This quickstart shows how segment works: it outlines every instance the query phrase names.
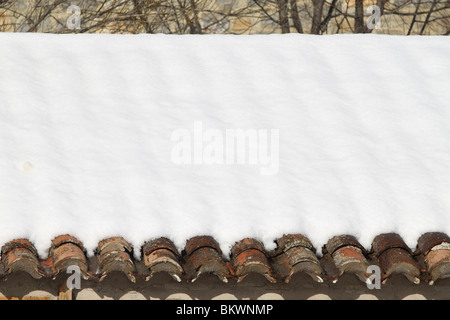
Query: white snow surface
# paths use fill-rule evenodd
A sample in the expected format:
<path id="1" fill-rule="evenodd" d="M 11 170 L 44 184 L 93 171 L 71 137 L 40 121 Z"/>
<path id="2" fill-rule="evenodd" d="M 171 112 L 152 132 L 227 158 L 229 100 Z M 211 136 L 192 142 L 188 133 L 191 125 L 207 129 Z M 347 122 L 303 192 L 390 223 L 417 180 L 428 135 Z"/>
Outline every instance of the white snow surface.
<path id="1" fill-rule="evenodd" d="M 91 255 L 100 240 L 110 236 L 123 236 L 136 248 L 154 237 L 167 236 L 182 250 L 188 237 L 207 234 L 214 236 L 226 254 L 235 242 L 246 237 L 256 237 L 272 250 L 276 238 L 286 233 L 304 233 L 318 249 L 336 234 L 353 234 L 368 248 L 376 234 L 397 231 L 412 248 L 422 233 L 432 231 L 450 232 L 450 42 L 448 37 L 409 37 L 370 35 L 311 36 L 307 35 L 209 36 L 137 35 L 55 35 L 2 33 L 0 41 L 0 243 L 23 237 L 31 239 L 43 258 L 55 236 L 67 233 L 80 238 Z M 175 164 L 171 159 L 174 131 L 181 128 L 192 131 L 196 122 L 201 122 L 204 129 L 279 129 L 279 171 L 272 175 L 262 175 L 258 166 L 247 164 Z"/>

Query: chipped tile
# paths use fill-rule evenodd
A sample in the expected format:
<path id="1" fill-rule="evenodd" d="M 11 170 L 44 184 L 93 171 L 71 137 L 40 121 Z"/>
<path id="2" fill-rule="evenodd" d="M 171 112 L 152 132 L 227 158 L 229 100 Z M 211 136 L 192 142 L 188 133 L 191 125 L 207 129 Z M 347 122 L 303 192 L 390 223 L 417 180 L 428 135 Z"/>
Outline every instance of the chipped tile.
<path id="1" fill-rule="evenodd" d="M 98 258 L 101 275 L 100 280 L 101 282 L 110 272 L 121 272 L 125 274 L 131 282 L 136 282 L 135 275 L 134 276 L 135 267 L 133 262 L 131 258 L 131 247 L 127 241 L 121 237 L 113 237 L 101 241 L 98 246 L 97 251 Z"/>
<path id="2" fill-rule="evenodd" d="M 300 234 L 290 234 L 276 240 L 277 247 L 274 253 L 273 262 L 274 270 L 283 278 L 286 283 L 288 283 L 293 275 L 300 272 L 303 272 L 307 274 L 315 281 L 320 283 L 323 282 L 323 271 L 320 265 L 320 262 L 315 254 L 315 250 L 308 238 Z"/>
<path id="3" fill-rule="evenodd" d="M 348 235 L 342 235 L 340 236 L 336 236 L 329 240 L 325 248 L 325 254 L 330 254 L 336 267 L 339 272 L 338 274 L 333 276 L 333 282 L 336 282 L 341 275 L 345 273 L 351 273 L 356 275 L 361 281 L 366 282 L 370 275 L 366 272 L 369 265 L 366 256 L 365 248 L 359 243 L 355 237 Z M 333 269 L 329 265 L 328 269 Z"/>
<path id="4" fill-rule="evenodd" d="M 429 274 L 429 284 L 433 285 L 438 279 L 442 279 L 450 277 L 450 237 L 443 233 L 437 232 L 429 232 L 431 233 L 426 233 L 421 236 L 418 241 L 418 249 L 423 254 L 425 263 Z"/>
<path id="5" fill-rule="evenodd" d="M 17 239 L 7 243 L 3 246 L 1 251 L 2 255 L 2 263 L 6 276 L 14 272 L 22 271 L 27 273 L 34 278 L 37 279 L 44 277 L 45 275 L 44 271 L 41 268 L 38 258 L 37 252 L 32 243 L 25 239 Z"/>
<path id="6" fill-rule="evenodd" d="M 158 238 L 144 244 L 143 249 L 143 256 L 144 264 L 146 265 L 150 272 L 146 279 L 148 281 L 155 274 L 159 272 L 165 272 L 172 276 L 177 282 L 181 282 L 184 271 L 180 264 L 181 256 L 172 242 L 166 238 Z"/>
<path id="7" fill-rule="evenodd" d="M 257 273 L 263 275 L 266 279 L 272 283 L 276 283 L 272 269 L 267 258 L 263 244 L 255 239 L 247 238 L 235 244 L 231 250 L 231 262 L 235 270 L 236 276 L 238 277 L 237 281 L 240 282 L 250 273 Z"/>
<path id="8" fill-rule="evenodd" d="M 412 256 L 411 250 L 399 235 L 394 233 L 379 234 L 373 241 L 372 250 L 379 261 L 380 267 L 383 274 L 383 283 L 386 283 L 387 279 L 393 274 L 403 274 L 407 279 L 416 284 L 420 283 L 420 269 L 418 264 Z"/>
<path id="9" fill-rule="evenodd" d="M 185 251 L 186 254 L 184 258 L 186 262 L 184 266 L 186 274 L 191 282 L 196 281 L 200 275 L 207 273 L 211 273 L 217 276 L 221 280 L 226 283 L 231 276 L 231 273 L 229 267 L 223 259 L 222 256 L 222 252 L 217 242 L 211 236 L 200 236 L 189 239 L 186 244 Z"/>

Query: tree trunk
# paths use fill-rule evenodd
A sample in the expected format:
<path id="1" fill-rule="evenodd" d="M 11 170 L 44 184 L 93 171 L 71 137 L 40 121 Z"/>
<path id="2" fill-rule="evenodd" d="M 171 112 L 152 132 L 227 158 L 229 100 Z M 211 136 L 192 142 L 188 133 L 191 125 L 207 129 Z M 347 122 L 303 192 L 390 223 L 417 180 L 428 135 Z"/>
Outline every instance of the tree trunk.
<path id="1" fill-rule="evenodd" d="M 297 31 L 299 33 L 303 33 L 303 29 L 302 24 L 300 19 L 297 5 L 296 0 L 290 0 L 290 8 L 291 16 L 293 21 L 294 27 Z"/>
<path id="2" fill-rule="evenodd" d="M 311 34 L 319 34 L 320 31 L 323 8 L 325 0 L 313 0 L 313 14 L 311 30 Z"/>
<path id="3" fill-rule="evenodd" d="M 289 23 L 288 14 L 287 0 L 277 0 L 278 9 L 279 15 L 279 24 L 281 28 L 282 33 L 289 33 L 290 31 Z"/>
<path id="4" fill-rule="evenodd" d="M 193 13 L 193 19 L 190 21 L 189 26 L 191 35 L 192 34 L 200 34 L 202 33 L 202 29 L 200 24 L 199 19 L 198 13 L 196 5 L 195 0 L 191 0 L 190 2 L 192 11 Z"/>
<path id="5" fill-rule="evenodd" d="M 385 5 L 385 4 L 389 1 L 387 0 L 377 0 L 377 5 L 380 9 L 380 20 L 384 13 Z M 364 28 L 366 33 L 373 33 L 371 32 L 375 29 L 369 29 L 366 25 Z M 381 19 L 380 22 L 381 24 Z"/>
<path id="6" fill-rule="evenodd" d="M 364 22 L 364 11 L 363 0 L 355 0 L 355 22 L 354 26 L 355 30 L 355 33 L 365 33 Z"/>

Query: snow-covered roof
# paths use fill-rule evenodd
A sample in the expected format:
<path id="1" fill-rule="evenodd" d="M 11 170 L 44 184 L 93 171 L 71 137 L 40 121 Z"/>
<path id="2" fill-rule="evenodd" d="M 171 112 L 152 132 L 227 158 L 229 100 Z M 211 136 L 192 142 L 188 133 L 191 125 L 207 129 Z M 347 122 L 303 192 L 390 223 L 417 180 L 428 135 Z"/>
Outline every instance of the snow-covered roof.
<path id="1" fill-rule="evenodd" d="M 407 37 L 372 35 L 309 36 L 305 35 L 228 36 L 110 35 L 48 35 L 0 33 L 0 180 L 0 244 L 23 237 L 42 259 L 46 256 L 55 237 L 66 234 L 77 238 L 90 256 L 98 247 L 99 241 L 112 237 L 123 237 L 134 250 L 134 259 L 140 258 L 140 248 L 149 240 L 164 237 L 170 240 L 177 252 L 182 252 L 189 238 L 205 235 L 213 236 L 225 258 L 235 243 L 245 238 L 252 238 L 270 252 L 278 247 L 274 240 L 286 234 L 303 234 L 318 250 L 336 235 L 353 235 L 363 250 L 369 250 L 376 235 L 395 232 L 404 240 L 405 248 L 415 248 L 419 237 L 427 232 L 450 233 L 450 43 L 446 37 Z"/>

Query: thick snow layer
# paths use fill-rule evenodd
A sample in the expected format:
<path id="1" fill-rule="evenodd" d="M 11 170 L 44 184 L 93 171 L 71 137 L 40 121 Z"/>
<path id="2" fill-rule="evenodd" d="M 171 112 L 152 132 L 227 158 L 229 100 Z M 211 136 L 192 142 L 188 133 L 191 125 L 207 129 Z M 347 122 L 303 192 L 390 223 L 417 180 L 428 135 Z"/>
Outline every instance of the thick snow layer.
<path id="1" fill-rule="evenodd" d="M 354 234 L 367 248 L 378 233 L 398 232 L 412 248 L 421 234 L 428 231 L 450 232 L 450 42 L 448 37 L 405 37 L 370 35 L 309 36 L 303 35 L 239 36 L 82 35 L 0 34 L 0 244 L 18 237 L 28 237 L 44 257 L 53 237 L 67 233 L 77 236 L 92 254 L 99 240 L 109 236 L 123 236 L 136 247 L 152 237 L 167 236 L 181 249 L 191 236 L 207 234 L 216 237 L 226 254 L 233 243 L 245 237 L 257 237 L 270 249 L 274 247 L 273 239 L 286 233 L 305 233 L 319 249 L 331 237 L 338 234 Z M 259 145 L 248 143 L 248 152 L 257 151 L 257 157 L 240 163 L 223 161 L 229 154 L 224 141 L 240 128 L 258 134 Z"/>

